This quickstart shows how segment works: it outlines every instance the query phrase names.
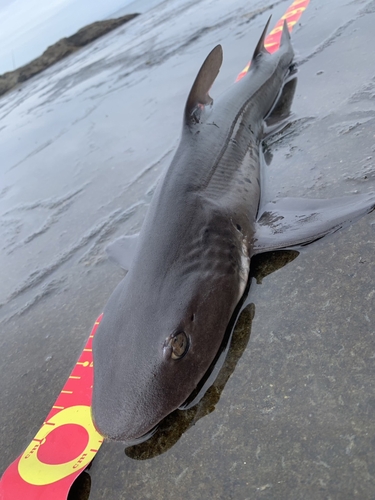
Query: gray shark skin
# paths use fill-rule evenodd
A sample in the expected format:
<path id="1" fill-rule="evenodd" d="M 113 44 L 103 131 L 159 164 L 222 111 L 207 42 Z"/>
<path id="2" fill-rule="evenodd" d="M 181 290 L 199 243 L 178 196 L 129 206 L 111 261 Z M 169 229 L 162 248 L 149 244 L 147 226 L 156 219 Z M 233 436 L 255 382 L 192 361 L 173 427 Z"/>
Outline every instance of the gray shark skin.
<path id="1" fill-rule="evenodd" d="M 184 403 L 197 386 L 217 354 L 232 316 L 244 292 L 248 280 L 251 257 L 256 253 L 298 245 L 313 241 L 372 209 L 375 203 L 374 194 L 327 200 L 278 199 L 259 210 L 261 196 L 260 185 L 261 143 L 264 137 L 265 121 L 272 123 L 276 115 L 284 117 L 290 112 L 285 96 L 290 93 L 294 54 L 285 23 L 279 50 L 272 55 L 263 48 L 268 22 L 253 55 L 250 71 L 242 80 L 230 87 L 214 105 L 208 92 L 218 74 L 222 61 L 221 45 L 214 48 L 203 63 L 187 99 L 181 141 L 170 166 L 159 183 L 139 236 L 125 237 L 116 242 L 108 251 L 128 272 L 110 297 L 93 343 L 94 373 L 92 412 L 95 425 L 103 436 L 130 444 L 148 433 L 167 415 Z"/>

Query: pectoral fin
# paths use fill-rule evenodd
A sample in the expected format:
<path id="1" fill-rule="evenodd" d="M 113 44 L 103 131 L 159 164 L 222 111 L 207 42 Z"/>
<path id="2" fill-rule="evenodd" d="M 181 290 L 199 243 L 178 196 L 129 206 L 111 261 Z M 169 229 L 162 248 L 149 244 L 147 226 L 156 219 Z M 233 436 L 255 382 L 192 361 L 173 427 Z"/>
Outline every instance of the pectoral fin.
<path id="1" fill-rule="evenodd" d="M 271 111 L 265 119 L 264 137 L 271 135 L 278 131 L 281 127 L 285 126 L 285 123 L 291 113 L 291 107 L 296 88 L 297 82 L 297 77 L 293 75 L 285 84 Z"/>
<path id="2" fill-rule="evenodd" d="M 375 209 L 375 192 L 363 195 L 356 195 L 328 200 L 316 199 L 289 198 L 279 199 L 266 205 L 257 221 L 256 226 L 254 249 L 254 254 L 307 244 L 317 240 L 329 233 L 333 233 L 344 225 Z"/>
<path id="3" fill-rule="evenodd" d="M 128 236 L 124 236 L 119 238 L 107 246 L 106 251 L 110 259 L 118 264 L 125 270 L 129 270 L 130 267 L 135 255 L 137 246 L 138 238 L 138 234 Z"/>

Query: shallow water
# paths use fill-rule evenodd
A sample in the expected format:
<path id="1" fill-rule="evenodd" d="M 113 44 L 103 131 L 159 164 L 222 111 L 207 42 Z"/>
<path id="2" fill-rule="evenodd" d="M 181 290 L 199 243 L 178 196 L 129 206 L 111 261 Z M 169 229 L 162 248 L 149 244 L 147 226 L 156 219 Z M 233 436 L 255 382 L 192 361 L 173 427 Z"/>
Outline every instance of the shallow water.
<path id="1" fill-rule="evenodd" d="M 41 425 L 77 359 L 92 326 L 123 273 L 106 259 L 104 247 L 119 235 L 138 231 L 160 174 L 167 165 L 178 142 L 185 99 L 203 59 L 217 42 L 224 46 L 224 64 L 210 95 L 216 96 L 231 83 L 248 60 L 269 14 L 278 19 L 291 2 L 281 1 L 266 9 L 262 1 L 170 0 L 53 67 L 0 99 L 0 213 L 2 285 L 0 289 L 0 381 L 1 472 L 22 452 Z M 91 468 L 91 500 L 137 498 L 334 499 L 349 498 L 372 499 L 375 490 L 374 423 L 375 400 L 373 388 L 375 307 L 374 213 L 351 226 L 302 249 L 299 256 L 284 267 L 251 284 L 249 299 L 255 306 L 250 339 L 234 351 L 242 353 L 217 386 L 207 406 L 172 415 L 159 439 L 125 450 L 121 443 L 104 443 Z M 263 201 L 279 196 L 331 197 L 375 190 L 375 54 L 372 49 L 375 1 L 327 2 L 312 1 L 291 37 L 300 64 L 290 128 L 267 142 L 274 159 L 264 171 Z"/>

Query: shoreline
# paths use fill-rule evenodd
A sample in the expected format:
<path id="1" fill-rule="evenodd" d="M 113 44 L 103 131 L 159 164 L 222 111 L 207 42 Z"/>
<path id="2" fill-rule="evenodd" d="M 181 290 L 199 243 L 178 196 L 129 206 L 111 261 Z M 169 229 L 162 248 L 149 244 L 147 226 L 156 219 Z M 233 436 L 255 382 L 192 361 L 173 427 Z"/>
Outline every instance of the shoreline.
<path id="1" fill-rule="evenodd" d="M 62 38 L 52 45 L 47 48 L 41 55 L 28 63 L 12 71 L 0 75 L 0 96 L 2 96 L 20 83 L 22 83 L 43 71 L 76 51 L 133 19 L 139 15 L 139 13 L 125 15 L 117 18 L 94 22 L 85 26 L 69 37 Z"/>

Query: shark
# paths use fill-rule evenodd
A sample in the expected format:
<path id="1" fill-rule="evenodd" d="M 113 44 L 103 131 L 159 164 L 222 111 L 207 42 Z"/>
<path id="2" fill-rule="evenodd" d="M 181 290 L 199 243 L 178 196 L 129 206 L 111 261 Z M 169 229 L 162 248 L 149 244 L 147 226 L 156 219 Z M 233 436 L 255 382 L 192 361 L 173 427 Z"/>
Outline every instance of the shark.
<path id="1" fill-rule="evenodd" d="M 208 55 L 198 73 L 186 101 L 180 143 L 170 164 L 158 184 L 139 235 L 123 236 L 108 247 L 108 254 L 128 272 L 109 298 L 93 342 L 94 376 L 92 407 L 93 420 L 98 431 L 107 438 L 133 444 L 148 437 L 164 417 L 183 405 L 196 389 L 217 355 L 232 317 L 247 287 L 251 258 L 259 253 L 305 245 L 339 229 L 345 224 L 375 209 L 375 194 L 354 195 L 329 200 L 291 198 L 277 199 L 264 205 L 261 200 L 262 142 L 288 119 L 296 83 L 296 67 L 292 45 L 286 22 L 283 27 L 279 49 L 271 54 L 265 48 L 264 43 L 269 23 L 269 19 L 253 53 L 250 68 L 245 77 L 230 87 L 214 102 L 209 93 L 222 65 L 223 53 L 221 45 L 217 45 Z"/>

